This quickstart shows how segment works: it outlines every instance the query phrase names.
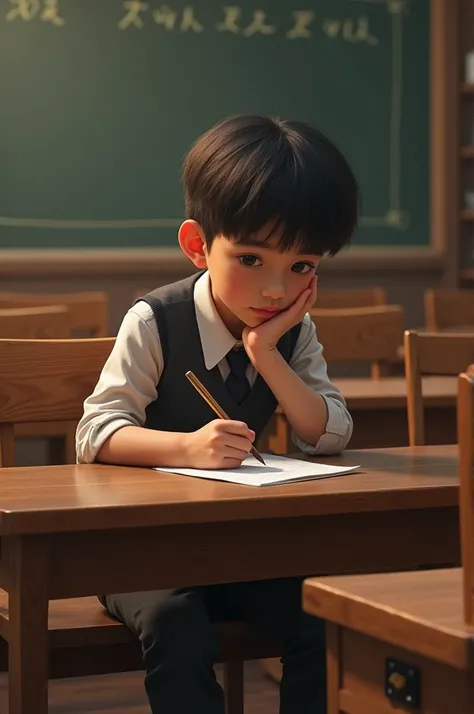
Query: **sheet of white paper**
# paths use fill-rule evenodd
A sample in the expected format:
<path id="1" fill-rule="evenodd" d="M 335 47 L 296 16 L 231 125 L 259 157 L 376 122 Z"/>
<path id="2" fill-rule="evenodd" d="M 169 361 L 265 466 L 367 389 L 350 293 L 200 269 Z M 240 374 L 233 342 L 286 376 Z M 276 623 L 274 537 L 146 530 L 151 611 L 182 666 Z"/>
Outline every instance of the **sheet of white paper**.
<path id="1" fill-rule="evenodd" d="M 155 470 L 175 473 L 195 477 L 223 481 L 252 486 L 266 486 L 310 480 L 316 480 L 350 473 L 356 470 L 361 466 L 342 467 L 315 463 L 267 454 L 262 454 L 267 466 L 261 465 L 253 456 L 249 455 L 238 469 L 207 470 L 203 469 L 164 467 L 155 467 Z"/>

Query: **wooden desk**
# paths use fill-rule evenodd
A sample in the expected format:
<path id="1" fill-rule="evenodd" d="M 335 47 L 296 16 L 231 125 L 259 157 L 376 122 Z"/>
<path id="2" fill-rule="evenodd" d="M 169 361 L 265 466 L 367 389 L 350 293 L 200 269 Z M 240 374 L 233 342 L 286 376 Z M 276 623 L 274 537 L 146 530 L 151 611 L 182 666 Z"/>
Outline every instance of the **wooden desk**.
<path id="1" fill-rule="evenodd" d="M 304 610 L 327 620 L 328 672 L 328 714 L 371 712 L 375 714 L 388 714 L 398 708 L 391 698 L 399 696 L 400 711 L 414 711 L 407 704 L 421 698 L 414 710 L 433 714 L 471 714 L 474 710 L 474 629 L 464 625 L 462 595 L 462 569 L 417 572 L 311 579 L 304 584 Z"/>
<path id="2" fill-rule="evenodd" d="M 331 479 L 262 489 L 194 479 L 142 469 L 107 466 L 58 466 L 0 469 L 0 533 L 1 539 L 0 586 L 9 592 L 10 616 L 8 630 L 9 648 L 10 714 L 47 714 L 48 637 L 47 632 L 48 600 L 104 593 L 311 574 L 328 574 L 406 568 L 421 564 L 459 563 L 457 447 L 444 446 L 346 453 L 333 461 L 342 464 L 362 464 L 362 472 Z"/>
<path id="3" fill-rule="evenodd" d="M 348 448 L 370 448 L 402 446 L 408 444 L 408 436 L 406 394 L 406 380 L 402 377 L 388 377 L 380 380 L 362 379 L 342 379 L 334 381 L 345 398 L 354 422 L 354 433 Z M 456 422 L 457 379 L 453 377 L 424 377 L 423 382 L 423 395 L 425 406 L 425 425 L 427 444 L 457 444 Z"/>
<path id="4" fill-rule="evenodd" d="M 406 382 L 404 377 L 385 377 L 379 380 L 374 380 L 367 378 L 355 378 L 337 379 L 333 381 L 344 397 L 354 422 L 354 432 L 348 448 L 354 449 L 365 448 L 379 448 L 403 446 L 408 444 L 408 435 L 406 397 Z M 457 444 L 456 420 L 457 379 L 453 377 L 424 377 L 423 382 L 423 392 L 425 404 L 425 429 L 427 444 Z M 286 418 L 278 408 L 268 434 L 268 447 L 278 453 L 284 453 L 292 449 L 292 444 Z"/>

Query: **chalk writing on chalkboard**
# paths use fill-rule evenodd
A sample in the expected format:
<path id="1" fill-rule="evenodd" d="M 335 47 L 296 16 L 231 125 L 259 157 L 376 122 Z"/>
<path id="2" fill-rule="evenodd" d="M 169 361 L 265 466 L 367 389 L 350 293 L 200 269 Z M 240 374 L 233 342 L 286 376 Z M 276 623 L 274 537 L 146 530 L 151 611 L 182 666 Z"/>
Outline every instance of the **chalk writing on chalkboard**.
<path id="1" fill-rule="evenodd" d="M 39 0 L 10 0 L 11 7 L 6 15 L 6 21 L 12 21 L 17 20 L 30 21 L 38 16 L 40 20 L 51 23 L 56 26 L 61 28 L 65 23 L 65 19 L 60 15 L 59 6 L 59 0 L 44 0 L 42 5 Z"/>
<path id="2" fill-rule="evenodd" d="M 254 9 L 250 18 L 246 18 L 240 6 L 225 6 L 220 9 L 221 17 L 210 27 L 206 27 L 198 18 L 197 10 L 191 5 L 186 5 L 181 12 L 166 4 L 151 8 L 149 3 L 141 0 L 122 0 L 123 15 L 117 22 L 118 30 L 142 30 L 149 24 L 153 24 L 168 32 L 173 31 L 201 33 L 205 30 L 214 30 L 220 32 L 229 32 L 247 38 L 259 36 L 270 36 L 282 33 L 290 40 L 314 37 L 318 30 L 329 39 L 340 39 L 354 43 L 366 43 L 375 47 L 380 41 L 371 30 L 369 18 L 365 15 L 348 18 L 323 17 L 316 25 L 316 13 L 311 10 L 301 10 L 291 13 L 288 18 L 288 25 L 284 28 L 276 26 L 264 10 Z M 60 13 L 59 0 L 9 0 L 11 7 L 7 12 L 5 18 L 9 22 L 17 20 L 28 22 L 36 18 L 62 28 L 66 19 Z M 395 2 L 400 12 L 406 0 L 384 0 L 394 13 Z"/>
<path id="3" fill-rule="evenodd" d="M 410 224 L 410 214 L 401 206 L 401 145 L 403 78 L 403 25 L 411 0 L 350 0 L 351 6 L 364 8 L 361 14 L 350 17 L 330 17 L 318 14 L 312 10 L 289 12 L 285 22 L 275 23 L 271 11 L 266 12 L 256 7 L 246 10 L 239 6 L 224 5 L 217 8 L 212 20 L 204 21 L 197 7 L 190 4 L 179 10 L 172 4 L 161 4 L 139 0 L 118 0 L 116 14 L 110 18 L 110 29 L 133 32 L 149 27 L 161 32 L 194 33 L 206 37 L 206 33 L 229 33 L 244 38 L 284 36 L 290 41 L 326 38 L 330 42 L 341 40 L 356 46 L 364 44 L 375 53 L 382 43 L 371 26 L 370 12 L 365 14 L 367 7 L 378 5 L 385 6 L 391 27 L 391 67 L 387 81 L 390 85 L 390 115 L 388 157 L 388 207 L 378 215 L 363 215 L 360 221 L 362 228 L 387 228 L 406 231 Z M 93 229 L 170 228 L 180 225 L 180 216 L 152 218 L 90 220 L 6 217 L 0 217 L 0 226 L 24 228 Z M 49 23 L 56 28 L 62 28 L 67 22 L 61 0 L 8 0 L 5 21 L 30 23 L 34 21 Z"/>
<path id="4" fill-rule="evenodd" d="M 247 17 L 240 6 L 224 6 L 221 11 L 221 18 L 216 20 L 211 26 L 205 26 L 200 20 L 194 7 L 190 5 L 184 7 L 180 13 L 170 5 L 162 5 L 156 8 L 150 8 L 150 4 L 139 0 L 123 0 L 124 15 L 117 23 L 119 30 L 141 30 L 153 22 L 168 32 L 172 31 L 201 33 L 205 30 L 209 31 L 228 32 L 248 38 L 258 36 L 270 36 L 284 33 L 288 39 L 312 38 L 318 30 L 331 39 L 339 38 L 348 42 L 378 45 L 379 41 L 370 28 L 370 20 L 365 14 L 355 18 L 336 18 L 322 17 L 316 25 L 316 13 L 311 10 L 300 10 L 289 14 L 287 27 L 279 27 L 273 23 L 269 14 L 260 9 L 253 9 L 251 17 Z"/>

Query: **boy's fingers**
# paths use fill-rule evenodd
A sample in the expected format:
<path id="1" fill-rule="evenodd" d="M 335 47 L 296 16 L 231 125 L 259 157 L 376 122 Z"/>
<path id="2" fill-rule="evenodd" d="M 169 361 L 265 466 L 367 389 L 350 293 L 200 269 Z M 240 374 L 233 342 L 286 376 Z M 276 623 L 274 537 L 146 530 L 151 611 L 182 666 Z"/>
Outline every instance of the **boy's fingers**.
<path id="1" fill-rule="evenodd" d="M 239 468 L 240 467 L 243 460 L 244 459 L 229 457 L 231 456 L 225 456 L 224 458 L 224 462 L 222 468 L 227 469 Z"/>
<path id="2" fill-rule="evenodd" d="M 244 459 L 250 450 L 251 444 L 250 440 L 242 436 L 233 434 L 228 434 L 225 440 L 225 448 L 236 452 L 235 455 L 241 455 Z"/>
<path id="3" fill-rule="evenodd" d="M 249 438 L 252 442 L 255 438 L 255 432 L 249 428 L 245 422 L 234 420 L 223 420 L 222 423 L 225 430 L 229 433 L 241 436 L 245 438 Z"/>
<path id="4" fill-rule="evenodd" d="M 299 313 L 299 312 L 305 304 L 311 294 L 311 289 L 307 288 L 300 294 L 296 300 L 285 312 L 286 315 L 290 315 L 292 316 Z"/>
<path id="5" fill-rule="evenodd" d="M 307 289 L 303 291 L 293 305 L 288 311 L 292 317 L 297 315 L 301 312 L 305 313 L 309 304 L 312 304 L 313 300 L 313 291 L 311 288 L 307 288 Z"/>

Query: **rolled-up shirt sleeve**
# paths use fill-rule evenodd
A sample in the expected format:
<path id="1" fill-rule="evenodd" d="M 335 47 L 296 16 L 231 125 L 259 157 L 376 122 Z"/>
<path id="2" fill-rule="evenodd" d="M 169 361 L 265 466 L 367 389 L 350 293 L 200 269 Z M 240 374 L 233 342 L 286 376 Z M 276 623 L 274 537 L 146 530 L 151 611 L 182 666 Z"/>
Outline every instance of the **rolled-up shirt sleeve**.
<path id="1" fill-rule="evenodd" d="M 325 401 L 328 413 L 328 419 L 325 432 L 316 444 L 309 444 L 303 441 L 293 431 L 292 438 L 297 447 L 307 454 L 315 455 L 320 454 L 329 455 L 339 453 L 345 449 L 352 435 L 353 423 L 344 399 L 339 391 L 329 379 L 327 371 L 327 365 L 323 356 L 323 348 L 317 339 L 315 326 L 308 313 L 303 320 L 300 333 L 290 364 L 292 368 L 305 383 L 314 391 L 320 394 Z"/>
<path id="2" fill-rule="evenodd" d="M 84 412 L 76 430 L 76 454 L 78 463 L 92 463 L 103 445 L 114 432 L 125 426 L 143 426 L 145 422 L 145 411 L 147 406 L 157 398 L 157 385 L 163 369 L 163 356 L 154 318 L 148 305 L 142 301 L 128 311 L 119 330 L 114 347 L 103 369 L 93 393 L 84 401 Z"/>

